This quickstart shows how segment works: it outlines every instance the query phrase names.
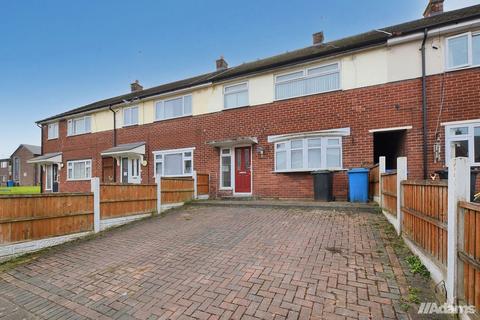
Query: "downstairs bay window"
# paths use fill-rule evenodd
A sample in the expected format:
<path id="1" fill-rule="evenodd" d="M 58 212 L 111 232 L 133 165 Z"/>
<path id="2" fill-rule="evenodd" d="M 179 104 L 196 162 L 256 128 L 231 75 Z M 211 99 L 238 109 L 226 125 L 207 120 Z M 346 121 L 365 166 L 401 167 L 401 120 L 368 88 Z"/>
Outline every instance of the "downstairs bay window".
<path id="1" fill-rule="evenodd" d="M 194 148 L 188 148 L 186 149 L 181 149 L 161 151 L 157 151 L 153 152 L 154 156 L 154 172 L 155 176 L 171 177 L 192 176 L 193 174 L 193 152 Z"/>
<path id="2" fill-rule="evenodd" d="M 342 168 L 342 142 L 341 137 L 318 137 L 295 139 L 278 142 L 275 145 L 275 172 L 294 172 L 311 171 L 321 169 L 333 169 L 337 170 Z"/>
<path id="3" fill-rule="evenodd" d="M 457 157 L 465 157 L 469 159 L 472 166 L 480 166 L 480 120 L 477 122 L 472 122 L 458 123 L 446 126 L 445 140 L 446 144 L 445 149 L 447 166 L 450 159 Z"/>

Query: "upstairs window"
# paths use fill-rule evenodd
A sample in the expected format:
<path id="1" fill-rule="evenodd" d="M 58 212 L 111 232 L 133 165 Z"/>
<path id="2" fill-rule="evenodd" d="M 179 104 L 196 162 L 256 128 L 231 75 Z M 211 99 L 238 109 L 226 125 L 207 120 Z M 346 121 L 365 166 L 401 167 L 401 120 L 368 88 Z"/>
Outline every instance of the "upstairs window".
<path id="1" fill-rule="evenodd" d="M 91 178 L 91 167 L 92 161 L 90 160 L 76 160 L 74 161 L 68 161 L 67 164 L 67 180 L 71 181 L 80 180 L 87 180 Z"/>
<path id="2" fill-rule="evenodd" d="M 192 115 L 192 98 L 191 94 L 176 98 L 156 102 L 156 120 L 163 120 L 180 117 Z"/>
<path id="3" fill-rule="evenodd" d="M 307 138 L 295 139 L 279 142 L 275 144 L 275 171 L 281 172 L 311 171 L 321 169 L 342 169 L 342 141 L 340 137 L 314 137 L 312 138 Z"/>
<path id="4" fill-rule="evenodd" d="M 80 117 L 68 120 L 68 128 L 67 133 L 69 136 L 82 134 L 91 132 L 91 116 L 83 116 L 85 117 Z"/>
<path id="5" fill-rule="evenodd" d="M 326 92 L 332 91 L 340 89 L 340 72 L 338 63 L 307 68 L 306 69 L 275 76 L 275 99 L 278 100 Z"/>
<path id="6" fill-rule="evenodd" d="M 58 122 L 54 122 L 56 123 L 52 123 L 48 124 L 48 138 L 49 140 L 53 139 L 57 139 L 59 135 L 59 126 Z"/>
<path id="7" fill-rule="evenodd" d="M 446 153 L 447 165 L 451 158 L 460 157 L 465 157 L 469 159 L 472 166 L 480 166 L 480 121 L 478 122 L 471 122 L 446 126 L 446 140 L 445 138 L 446 146 Z"/>
<path id="8" fill-rule="evenodd" d="M 3 161 L 1 162 L 0 163 L 0 167 L 3 168 L 7 168 L 8 166 L 8 161 Z"/>
<path id="9" fill-rule="evenodd" d="M 135 107 L 128 107 L 123 109 L 123 125 L 125 126 L 138 125 L 139 114 L 139 110 L 138 106 L 133 106 Z"/>
<path id="10" fill-rule="evenodd" d="M 155 161 L 154 174 L 166 177 L 185 176 L 192 176 L 193 172 L 193 148 L 186 149 L 180 149 L 164 151 L 157 151 L 153 152 Z"/>
<path id="11" fill-rule="evenodd" d="M 248 93 L 248 83 L 244 82 L 239 84 L 224 86 L 224 108 L 227 109 L 245 106 L 248 106 L 249 102 Z"/>
<path id="12" fill-rule="evenodd" d="M 447 50 L 446 54 L 447 58 L 447 69 L 453 69 L 465 67 L 476 66 L 480 65 L 480 32 L 474 33 L 469 32 L 462 34 L 447 38 L 446 43 Z"/>

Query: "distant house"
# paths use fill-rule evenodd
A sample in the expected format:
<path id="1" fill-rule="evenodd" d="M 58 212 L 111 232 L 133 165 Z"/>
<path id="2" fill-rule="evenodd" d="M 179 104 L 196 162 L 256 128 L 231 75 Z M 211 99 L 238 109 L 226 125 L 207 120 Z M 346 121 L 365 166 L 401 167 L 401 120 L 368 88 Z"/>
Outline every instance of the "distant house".
<path id="1" fill-rule="evenodd" d="M 8 180 L 9 180 L 10 174 L 10 158 L 6 158 L 4 159 L 0 159 L 0 186 L 4 186 L 6 185 Z"/>
<path id="2" fill-rule="evenodd" d="M 39 185 L 40 183 L 39 171 L 37 166 L 33 164 L 27 163 L 27 161 L 41 154 L 41 147 L 39 146 L 25 144 L 21 144 L 14 152 L 10 157 L 11 169 L 11 175 L 10 179 L 14 181 L 15 185 L 22 186 L 28 186 Z"/>

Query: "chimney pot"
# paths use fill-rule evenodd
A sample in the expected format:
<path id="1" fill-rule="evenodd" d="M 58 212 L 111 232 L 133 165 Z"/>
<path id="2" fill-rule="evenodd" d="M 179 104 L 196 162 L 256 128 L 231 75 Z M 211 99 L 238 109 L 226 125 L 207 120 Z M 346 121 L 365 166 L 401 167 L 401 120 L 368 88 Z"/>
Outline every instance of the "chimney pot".
<path id="1" fill-rule="evenodd" d="M 321 32 L 314 33 L 312 36 L 313 40 L 313 45 L 315 45 L 322 44 L 324 40 L 324 35 L 323 31 L 319 31 Z"/>
<path id="2" fill-rule="evenodd" d="M 220 58 L 216 60 L 216 69 L 217 71 L 222 70 L 224 70 L 228 68 L 228 64 L 222 55 Z"/>
<path id="3" fill-rule="evenodd" d="M 423 14 L 424 18 L 425 18 L 437 15 L 443 13 L 443 6 L 444 0 L 429 0 L 429 2 Z"/>
<path id="4" fill-rule="evenodd" d="M 136 80 L 130 85 L 131 87 L 131 92 L 135 92 L 144 90 L 142 85 L 141 86 L 138 80 Z"/>

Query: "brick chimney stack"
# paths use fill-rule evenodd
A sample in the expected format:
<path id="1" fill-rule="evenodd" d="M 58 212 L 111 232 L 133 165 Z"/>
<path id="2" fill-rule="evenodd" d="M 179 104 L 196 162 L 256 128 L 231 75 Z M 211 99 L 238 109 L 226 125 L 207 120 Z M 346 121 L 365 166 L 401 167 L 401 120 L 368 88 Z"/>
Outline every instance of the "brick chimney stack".
<path id="1" fill-rule="evenodd" d="M 324 39 L 324 35 L 323 31 L 319 31 L 321 32 L 314 33 L 312 36 L 313 40 L 313 45 L 318 45 L 323 43 Z"/>
<path id="2" fill-rule="evenodd" d="M 217 71 L 222 70 L 226 70 L 228 68 L 228 64 L 222 55 L 220 58 L 216 60 L 216 69 Z"/>
<path id="3" fill-rule="evenodd" d="M 444 0 L 429 0 L 429 2 L 423 14 L 423 15 L 425 18 L 437 15 L 443 13 L 443 6 Z"/>
<path id="4" fill-rule="evenodd" d="M 138 80 L 135 80 L 134 82 L 130 84 L 131 88 L 131 92 L 135 92 L 144 90 L 142 85 L 141 86 Z"/>

